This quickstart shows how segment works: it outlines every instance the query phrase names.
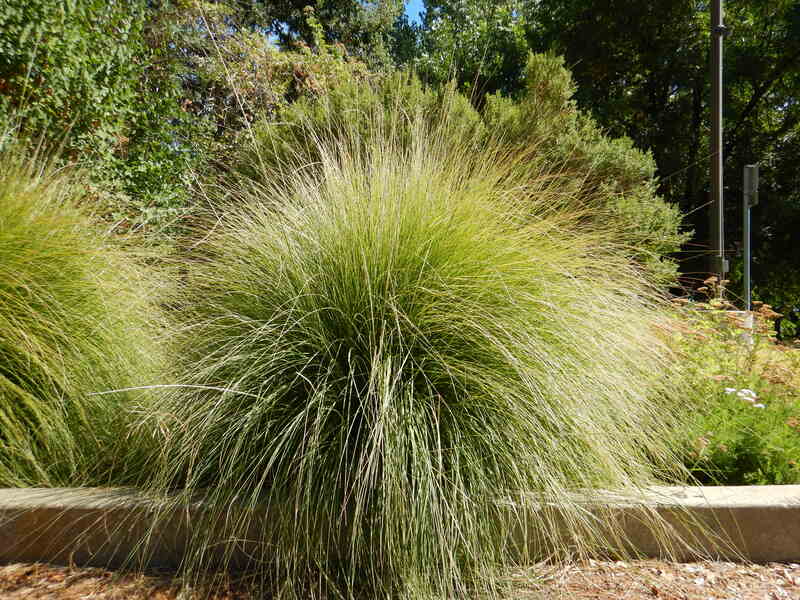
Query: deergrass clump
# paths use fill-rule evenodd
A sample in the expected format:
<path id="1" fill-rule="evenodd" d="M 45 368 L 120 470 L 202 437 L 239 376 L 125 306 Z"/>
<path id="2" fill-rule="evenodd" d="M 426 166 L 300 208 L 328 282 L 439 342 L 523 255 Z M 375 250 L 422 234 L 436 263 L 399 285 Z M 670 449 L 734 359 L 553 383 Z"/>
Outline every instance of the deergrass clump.
<path id="1" fill-rule="evenodd" d="M 130 254 L 115 246 L 78 206 L 82 191 L 78 181 L 49 167 L 39 158 L 28 159 L 19 151 L 8 146 L 0 155 L 0 486 L 46 486 L 124 484 L 133 482 L 142 466 L 129 433 L 134 399 L 131 393 L 93 394 L 151 382 L 161 356 L 153 327 L 159 313 L 150 297 L 154 288 Z"/>
<path id="2" fill-rule="evenodd" d="M 166 436 L 156 491 L 171 492 L 165 515 L 202 497 L 206 508 L 185 567 L 191 571 L 246 555 L 245 566 L 259 570 L 272 591 L 299 596 L 458 597 L 476 588 L 491 592 L 497 569 L 513 560 L 512 530 L 520 525 L 515 508 L 531 500 L 566 511 L 574 551 L 585 550 L 602 538 L 574 492 L 590 498 L 597 488 L 634 489 L 677 467 L 668 445 L 669 407 L 653 401 L 669 387 L 670 358 L 654 329 L 663 317 L 661 302 L 624 254 L 605 244 L 603 231 L 580 228 L 580 215 L 554 213 L 546 187 L 506 186 L 506 175 L 487 155 L 465 150 L 460 156 L 419 123 L 410 148 L 376 137 L 358 152 L 319 142 L 319 169 L 297 171 L 288 182 L 247 192 L 206 237 L 187 279 L 175 356 L 179 362 L 180 386 L 165 392 L 158 419 Z M 566 549 L 556 521 L 535 524 L 541 553 Z"/>

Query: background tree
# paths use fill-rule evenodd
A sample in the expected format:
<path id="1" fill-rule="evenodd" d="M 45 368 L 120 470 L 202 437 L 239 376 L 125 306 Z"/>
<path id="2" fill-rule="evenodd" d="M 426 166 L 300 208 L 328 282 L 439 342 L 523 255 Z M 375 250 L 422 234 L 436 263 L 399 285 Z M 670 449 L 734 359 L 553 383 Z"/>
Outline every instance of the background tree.
<path id="1" fill-rule="evenodd" d="M 79 163 L 90 171 L 96 188 L 95 209 L 121 228 L 167 229 L 178 223 L 191 201 L 190 172 L 228 152 L 240 132 L 258 115 L 273 119 L 278 108 L 302 96 L 317 94 L 337 78 L 346 78 L 350 68 L 361 69 L 345 47 L 328 39 L 348 39 L 355 54 L 379 57 L 384 33 L 358 37 L 356 31 L 387 32 L 394 19 L 386 3 L 366 8 L 351 0 L 337 4 L 341 11 L 324 7 L 325 21 L 309 8 L 296 20 L 288 2 L 272 4 L 226 0 L 134 0 L 130 2 L 11 0 L 0 5 L 0 122 L 1 127 L 49 148 L 67 162 Z"/>
<path id="2" fill-rule="evenodd" d="M 377 0 L 366 2 L 350 0 L 159 0 L 162 3 L 197 9 L 199 4 L 207 13 L 224 12 L 227 17 L 227 25 L 233 30 L 247 29 L 259 32 L 275 39 L 283 49 L 291 49 L 298 41 L 310 45 L 315 44 L 317 32 L 307 18 L 307 8 L 312 9 L 321 28 L 326 42 L 332 44 L 343 44 L 349 51 L 374 67 L 383 68 L 389 65 L 390 60 L 388 48 L 393 25 L 403 11 L 403 0 Z"/>
<path id="3" fill-rule="evenodd" d="M 433 85 L 440 85 L 453 79 L 457 81 L 460 89 L 470 94 L 479 106 L 484 96 L 498 91 L 507 94 L 519 91 L 524 87 L 524 69 L 529 49 L 525 35 L 527 22 L 523 13 L 523 4 L 519 0 L 454 2 L 435 0 L 426 3 L 426 11 L 419 31 L 420 55 L 413 65 L 424 80 Z"/>
<path id="4" fill-rule="evenodd" d="M 401 15 L 401 0 L 331 0 L 308 5 L 306 0 L 140 0 L 130 2 L 10 0 L 0 6 L 0 116 L 11 117 L 24 135 L 60 143 L 66 160 L 92 163 L 96 181 L 116 200 L 107 204 L 139 224 L 173 220 L 189 200 L 184 178 L 189 169 L 240 142 L 240 133 L 257 119 L 277 118 L 282 108 L 300 98 L 321 96 L 343 78 L 366 76 L 364 68 L 385 73 L 397 65 L 411 67 L 434 88 L 453 80 L 482 112 L 490 95 L 521 99 L 526 96 L 525 67 L 530 50 L 564 55 L 578 87 L 573 101 L 611 137 L 627 136 L 656 159 L 659 194 L 685 211 L 697 236 L 684 249 L 686 282 L 704 278 L 703 250 L 708 238 L 709 24 L 707 3 L 679 0 L 648 4 L 624 0 L 501 0 L 429 0 L 419 26 Z M 800 132 L 800 1 L 727 0 L 725 96 L 727 238 L 735 290 L 741 267 L 738 254 L 741 166 L 756 161 L 762 165 L 762 203 L 753 211 L 755 295 L 785 309 L 800 305 L 800 244 L 796 242 L 800 216 L 800 167 L 795 160 Z"/>
<path id="5" fill-rule="evenodd" d="M 563 52 L 577 82 L 576 100 L 614 134 L 630 136 L 638 146 L 650 149 L 657 161 L 661 194 L 687 211 L 697 234 L 692 250 L 702 249 L 708 238 L 708 135 L 710 124 L 708 69 L 709 27 L 708 4 L 681 0 L 659 3 L 639 3 L 626 0 L 601 0 L 590 2 L 545 0 L 529 7 L 530 43 Z M 800 251 L 796 233 L 800 224 L 800 166 L 791 157 L 800 135 L 798 97 L 800 86 L 800 2 L 785 0 L 769 3 L 729 0 L 726 5 L 726 24 L 731 32 L 725 44 L 725 182 L 727 251 L 733 259 L 734 285 L 742 270 L 738 260 L 741 216 L 741 174 L 744 163 L 762 163 L 761 203 L 753 212 L 755 294 L 786 309 L 800 305 L 797 282 Z M 687 275 L 700 275 L 704 268 L 702 260 L 689 260 L 683 268 Z"/>

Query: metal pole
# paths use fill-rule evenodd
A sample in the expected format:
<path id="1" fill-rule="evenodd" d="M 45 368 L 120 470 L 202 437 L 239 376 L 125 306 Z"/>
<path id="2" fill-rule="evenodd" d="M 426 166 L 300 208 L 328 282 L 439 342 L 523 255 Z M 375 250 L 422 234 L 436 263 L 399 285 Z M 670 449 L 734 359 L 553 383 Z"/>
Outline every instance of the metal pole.
<path id="1" fill-rule="evenodd" d="M 744 283 L 745 311 L 751 311 L 751 207 L 758 203 L 758 190 L 759 174 L 758 165 L 745 165 L 743 172 L 743 239 Z"/>
<path id="2" fill-rule="evenodd" d="M 722 0 L 713 0 L 711 7 L 712 46 L 711 53 L 712 124 L 711 147 L 710 151 L 712 160 L 711 169 L 711 203 L 712 207 L 711 228 L 712 253 L 710 271 L 716 275 L 720 281 L 725 278 L 727 266 L 724 254 L 724 214 L 723 191 L 722 110 L 722 84 L 723 38 L 726 32 L 723 20 Z"/>
<path id="3" fill-rule="evenodd" d="M 745 311 L 751 311 L 751 239 L 751 220 L 749 196 L 748 183 L 749 173 L 746 166 L 744 172 L 743 211 L 743 248 L 744 254 L 743 258 L 744 264 L 744 273 Z"/>

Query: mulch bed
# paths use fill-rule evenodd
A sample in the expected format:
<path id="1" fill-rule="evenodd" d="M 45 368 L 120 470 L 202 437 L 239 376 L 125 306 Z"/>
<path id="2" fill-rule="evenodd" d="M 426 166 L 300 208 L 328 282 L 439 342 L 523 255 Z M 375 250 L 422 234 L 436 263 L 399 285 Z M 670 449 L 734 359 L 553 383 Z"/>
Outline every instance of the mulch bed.
<path id="1" fill-rule="evenodd" d="M 775 564 L 759 565 L 724 562 L 675 563 L 657 560 L 617 561 L 591 561 L 556 567 L 530 569 L 531 573 L 520 572 L 513 575 L 514 591 L 513 598 L 535 600 L 558 600 L 562 599 L 601 600 L 800 600 L 800 564 Z M 539 573 L 540 580 L 536 581 L 530 574 Z"/>
<path id="2" fill-rule="evenodd" d="M 800 600 L 800 564 L 783 564 L 753 565 L 725 562 L 674 563 L 656 560 L 622 561 L 590 561 L 564 565 L 539 565 L 510 575 L 511 590 L 509 600 Z M 102 569 L 70 567 L 39 564 L 0 564 L 0 598 L 8 600 L 186 600 L 205 598 L 212 600 L 252 600 L 244 589 L 230 583 L 218 585 L 210 589 L 192 591 L 182 587 L 171 575 L 118 573 Z"/>

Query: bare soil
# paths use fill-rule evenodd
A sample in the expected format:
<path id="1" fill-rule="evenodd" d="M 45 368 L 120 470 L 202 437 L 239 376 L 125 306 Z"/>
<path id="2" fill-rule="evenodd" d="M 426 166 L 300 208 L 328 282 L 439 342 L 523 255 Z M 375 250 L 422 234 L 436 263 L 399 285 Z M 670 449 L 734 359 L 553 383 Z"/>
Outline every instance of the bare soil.
<path id="1" fill-rule="evenodd" d="M 800 600 L 800 564 L 783 564 L 753 565 L 725 562 L 677 563 L 654 560 L 628 561 L 591 561 L 559 566 L 539 565 L 510 575 L 511 590 L 509 600 L 791 600 Z M 0 564 L 0 600 L 190 600 L 204 598 L 215 600 L 252 600 L 243 587 L 230 583 L 221 583 L 209 589 L 188 589 L 168 574 L 127 574 L 92 568 L 65 567 L 39 564 Z"/>

